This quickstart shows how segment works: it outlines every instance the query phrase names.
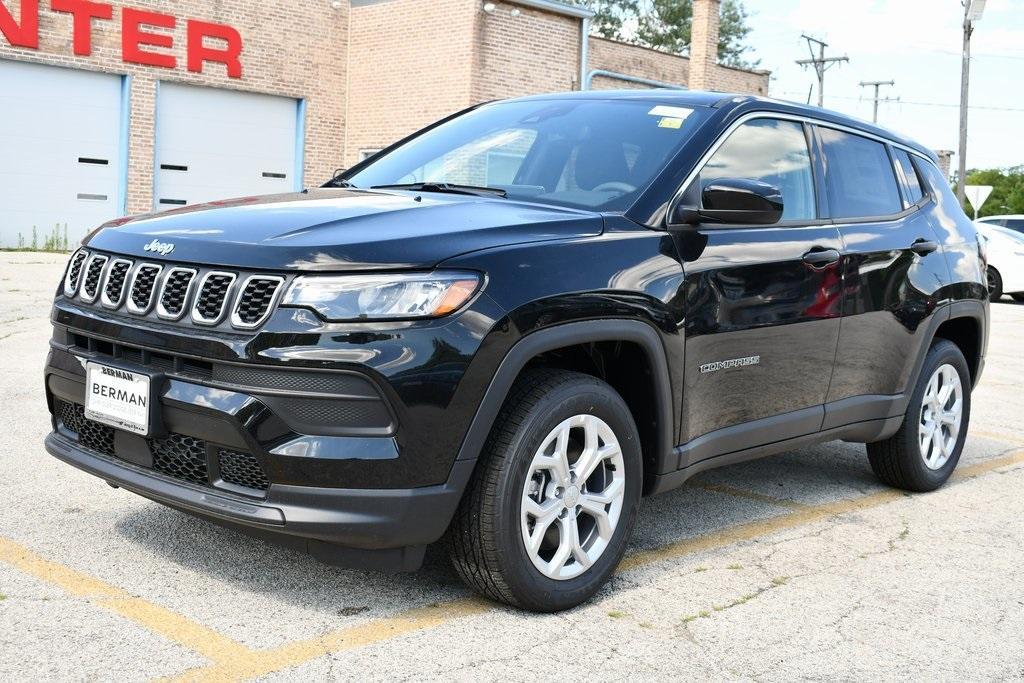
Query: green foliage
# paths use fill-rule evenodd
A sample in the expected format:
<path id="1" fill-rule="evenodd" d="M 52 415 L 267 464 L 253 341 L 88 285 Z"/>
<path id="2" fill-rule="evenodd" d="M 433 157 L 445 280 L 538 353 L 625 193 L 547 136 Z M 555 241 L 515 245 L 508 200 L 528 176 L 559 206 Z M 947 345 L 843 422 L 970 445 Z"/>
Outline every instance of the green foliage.
<path id="1" fill-rule="evenodd" d="M 1003 169 L 970 170 L 967 174 L 967 185 L 991 185 L 994 189 L 979 212 L 979 217 L 1006 214 L 1024 214 L 1024 165 Z M 969 215 L 973 215 L 973 210 L 966 201 L 964 209 Z"/>
<path id="2" fill-rule="evenodd" d="M 19 231 L 17 239 L 17 248 L 2 250 L 17 251 L 36 251 L 60 253 L 69 251 L 68 225 L 56 224 L 50 232 L 43 236 L 42 247 L 39 243 L 38 229 L 33 225 L 31 243 L 27 245 L 25 237 Z"/>
<path id="3" fill-rule="evenodd" d="M 572 0 L 576 4 L 586 6 L 597 13 L 593 21 L 593 32 L 603 37 L 630 42 L 666 51 L 675 54 L 685 54 L 690 48 L 693 8 L 693 0 Z M 760 60 L 750 61 L 744 57 L 750 48 L 744 43 L 751 30 L 748 24 L 749 14 L 740 0 L 723 0 L 721 4 L 718 55 L 719 62 L 726 65 L 744 68 L 755 68 Z M 626 29 L 635 26 L 635 31 Z"/>

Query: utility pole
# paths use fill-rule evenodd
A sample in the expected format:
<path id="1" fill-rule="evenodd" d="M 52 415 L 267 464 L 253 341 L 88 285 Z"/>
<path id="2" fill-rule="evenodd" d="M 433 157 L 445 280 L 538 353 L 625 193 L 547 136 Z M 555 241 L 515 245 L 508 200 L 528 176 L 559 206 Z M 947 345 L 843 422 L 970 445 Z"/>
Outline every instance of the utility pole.
<path id="1" fill-rule="evenodd" d="M 829 45 L 820 40 L 804 34 L 801 37 L 807 41 L 808 47 L 811 55 L 811 59 L 799 60 L 795 62 L 803 67 L 812 65 L 817 75 L 818 83 L 818 107 L 824 107 L 824 98 L 823 93 L 825 72 L 832 66 L 838 63 L 850 61 L 848 56 L 836 57 L 825 57 L 825 49 Z M 815 56 L 814 45 L 818 46 L 818 54 Z"/>
<path id="2" fill-rule="evenodd" d="M 895 86 L 894 80 L 889 80 L 887 81 L 863 81 L 858 84 L 862 87 L 874 87 L 873 110 L 873 122 L 877 124 L 878 120 L 879 91 L 881 86 Z M 886 101 L 890 100 L 886 97 Z"/>
<path id="3" fill-rule="evenodd" d="M 984 11 L 986 0 L 962 0 L 964 7 L 962 69 L 958 165 L 957 194 L 958 200 L 962 207 L 965 199 L 966 164 L 970 63 L 971 38 L 974 28 L 974 23 L 980 20 Z"/>

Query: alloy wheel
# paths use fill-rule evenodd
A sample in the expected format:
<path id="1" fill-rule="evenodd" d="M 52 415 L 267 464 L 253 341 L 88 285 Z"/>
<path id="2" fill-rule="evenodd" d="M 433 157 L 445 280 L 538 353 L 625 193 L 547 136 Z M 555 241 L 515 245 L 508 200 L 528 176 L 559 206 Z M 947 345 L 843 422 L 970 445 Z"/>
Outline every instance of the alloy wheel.
<path id="1" fill-rule="evenodd" d="M 523 490 L 521 504 L 521 529 L 523 542 L 534 567 L 546 577 L 557 580 L 568 580 L 581 575 L 599 559 L 611 542 L 621 515 L 626 487 L 622 450 L 614 432 L 608 424 L 593 415 L 576 415 L 560 423 L 545 437 L 533 458 Z"/>
<path id="2" fill-rule="evenodd" d="M 951 364 L 944 364 L 935 371 L 928 382 L 923 399 L 918 433 L 920 452 L 926 466 L 932 470 L 941 469 L 954 453 L 960 432 L 963 415 L 963 388 L 959 373 Z"/>

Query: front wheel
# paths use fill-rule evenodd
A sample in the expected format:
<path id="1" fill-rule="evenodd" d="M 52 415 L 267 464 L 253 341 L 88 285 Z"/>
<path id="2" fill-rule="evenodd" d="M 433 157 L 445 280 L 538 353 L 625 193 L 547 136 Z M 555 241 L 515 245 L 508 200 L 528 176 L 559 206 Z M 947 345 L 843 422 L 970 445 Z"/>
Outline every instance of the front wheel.
<path id="1" fill-rule="evenodd" d="M 968 430 L 971 401 L 971 379 L 965 358 L 959 348 L 949 340 L 938 340 L 929 351 L 900 429 L 893 437 L 881 442 L 868 444 L 867 449 L 871 467 L 880 480 L 892 486 L 911 491 L 922 492 L 935 490 L 947 481 L 958 463 Z"/>
<path id="2" fill-rule="evenodd" d="M 593 376 L 559 370 L 533 370 L 516 383 L 497 420 L 472 481 L 448 533 L 454 567 L 468 585 L 488 598 L 533 611 L 552 612 L 574 607 L 591 598 L 609 578 L 624 553 L 636 515 L 641 492 L 642 464 L 638 434 L 629 409 L 613 388 Z"/>

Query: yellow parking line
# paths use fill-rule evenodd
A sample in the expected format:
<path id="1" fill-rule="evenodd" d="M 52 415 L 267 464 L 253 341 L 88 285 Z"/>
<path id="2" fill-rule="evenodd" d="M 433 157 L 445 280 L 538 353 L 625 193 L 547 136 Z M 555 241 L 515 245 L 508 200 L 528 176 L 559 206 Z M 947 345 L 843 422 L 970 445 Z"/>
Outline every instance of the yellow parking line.
<path id="1" fill-rule="evenodd" d="M 474 597 L 409 610 L 394 616 L 374 620 L 364 624 L 335 631 L 315 638 L 293 642 L 268 650 L 254 651 L 246 657 L 191 670 L 170 680 L 187 682 L 236 681 L 252 679 L 303 664 L 326 655 L 350 650 L 395 638 L 408 633 L 436 627 L 456 619 L 493 610 L 493 604 Z"/>
<path id="2" fill-rule="evenodd" d="M 495 610 L 497 606 L 477 598 L 464 598 L 415 609 L 267 650 L 254 650 L 172 612 L 87 575 L 43 558 L 11 541 L 0 538 L 0 560 L 30 574 L 114 612 L 208 658 L 212 664 L 185 672 L 178 680 L 193 681 L 219 681 L 252 679 L 297 666 L 326 655 L 387 641 L 411 632 L 438 627 L 457 619 Z M 624 559 L 616 571 L 621 573 L 690 554 L 717 549 L 832 517 L 873 508 L 899 499 L 907 494 L 892 489 L 858 498 L 799 508 L 771 519 L 737 525 L 698 537 L 631 554 Z M 968 480 L 999 469 L 1024 464 L 1023 449 L 996 458 L 961 468 L 953 476 L 958 481 Z"/>
<path id="3" fill-rule="evenodd" d="M 969 437 L 976 437 L 1008 443 L 1020 447 L 1024 445 L 1019 435 L 1014 435 L 996 431 L 989 431 L 976 429 L 972 427 L 969 432 Z"/>
<path id="4" fill-rule="evenodd" d="M 247 655 L 250 651 L 240 644 L 212 630 L 100 580 L 55 562 L 48 560 L 10 540 L 0 537 L 0 560 L 27 574 L 59 587 L 72 595 L 78 596 L 165 637 L 172 642 L 202 655 L 215 662 L 228 661 Z"/>
<path id="5" fill-rule="evenodd" d="M 751 491 L 722 484 L 717 484 L 709 483 L 707 484 L 696 484 L 696 487 L 706 491 L 747 499 L 792 509 L 805 509 L 807 505 L 791 500 L 779 498 Z"/>

